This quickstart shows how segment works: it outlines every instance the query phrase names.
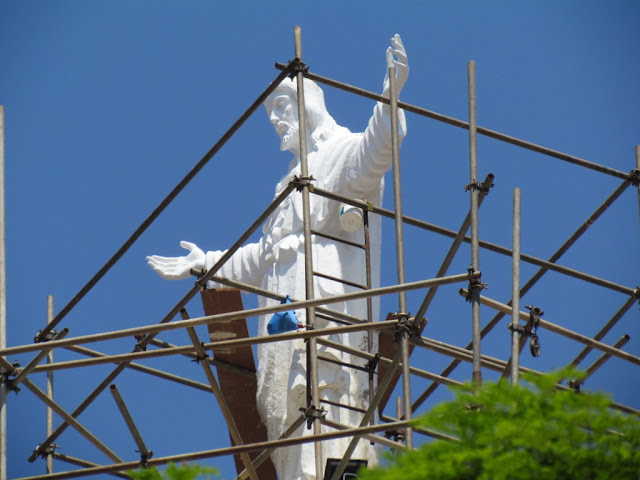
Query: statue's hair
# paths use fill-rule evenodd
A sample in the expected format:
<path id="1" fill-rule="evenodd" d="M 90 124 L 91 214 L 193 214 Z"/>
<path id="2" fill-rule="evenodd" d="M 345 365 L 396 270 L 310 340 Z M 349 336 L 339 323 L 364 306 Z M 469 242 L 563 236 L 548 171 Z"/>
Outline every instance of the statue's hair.
<path id="1" fill-rule="evenodd" d="M 305 109 L 308 134 L 312 144 L 312 148 L 317 148 L 317 144 L 328 137 L 331 131 L 339 127 L 326 108 L 323 91 L 314 81 L 304 78 Z M 274 91 L 288 94 L 297 104 L 297 80 L 285 78 Z"/>

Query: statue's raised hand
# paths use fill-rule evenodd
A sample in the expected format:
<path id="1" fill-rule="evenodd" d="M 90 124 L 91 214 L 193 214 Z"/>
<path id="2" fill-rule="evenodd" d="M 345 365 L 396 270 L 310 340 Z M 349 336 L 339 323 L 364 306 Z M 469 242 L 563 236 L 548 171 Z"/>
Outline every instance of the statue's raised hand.
<path id="1" fill-rule="evenodd" d="M 400 36 L 396 33 L 390 40 L 391 44 L 386 51 L 386 56 L 387 70 L 384 81 L 383 88 L 383 96 L 389 96 L 389 86 L 388 69 L 393 66 L 396 70 L 396 86 L 398 97 L 408 77 L 409 69 L 407 55 Z"/>
<path id="2" fill-rule="evenodd" d="M 179 257 L 164 257 L 155 255 L 146 257 L 149 266 L 162 277 L 166 279 L 175 280 L 186 278 L 190 276 L 191 269 L 196 269 L 200 270 L 205 268 L 205 253 L 198 247 L 194 244 L 186 241 L 181 241 L 179 246 L 191 252 L 187 256 Z"/>

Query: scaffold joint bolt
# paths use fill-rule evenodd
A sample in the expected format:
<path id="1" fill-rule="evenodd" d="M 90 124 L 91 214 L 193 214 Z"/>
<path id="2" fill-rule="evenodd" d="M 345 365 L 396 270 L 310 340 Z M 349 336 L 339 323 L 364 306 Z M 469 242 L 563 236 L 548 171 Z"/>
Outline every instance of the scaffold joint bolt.
<path id="1" fill-rule="evenodd" d="M 313 188 L 312 181 L 315 181 L 315 178 L 312 176 L 305 177 L 301 176 L 294 176 L 290 183 L 299 193 L 306 187 Z"/>
<path id="2" fill-rule="evenodd" d="M 144 340 L 145 342 L 146 335 L 135 335 L 134 337 L 137 341 L 136 345 L 134 347 L 135 352 L 139 352 L 146 351 L 147 349 L 145 344 L 144 346 Z"/>
<path id="3" fill-rule="evenodd" d="M 403 429 L 396 429 L 394 430 L 389 430 L 384 432 L 384 434 L 385 438 L 390 439 L 397 442 L 403 442 L 405 438 L 405 430 Z"/>
<path id="4" fill-rule="evenodd" d="M 284 71 L 288 72 L 288 77 L 291 79 L 295 78 L 298 72 L 302 72 L 305 73 L 309 71 L 309 66 L 304 63 L 298 58 L 294 58 L 288 62 L 284 69 Z"/>
<path id="5" fill-rule="evenodd" d="M 477 190 L 478 192 L 482 192 L 486 194 L 490 191 L 490 189 L 493 185 L 489 186 L 485 186 L 484 184 L 479 182 L 475 179 L 473 179 L 470 183 L 465 185 L 465 192 L 472 190 Z"/>
<path id="6" fill-rule="evenodd" d="M 381 356 L 379 353 L 376 353 L 374 357 L 366 362 L 365 367 L 370 374 L 374 373 L 379 363 Z"/>
<path id="7" fill-rule="evenodd" d="M 36 334 L 34 338 L 34 343 L 38 343 L 50 341 L 58 334 L 58 332 L 54 330 L 52 330 L 48 332 L 44 335 L 42 334 L 42 330 L 39 330 Z"/>
<path id="8" fill-rule="evenodd" d="M 191 362 L 199 364 L 200 362 L 204 360 L 208 360 L 209 358 L 206 352 L 205 346 L 204 342 L 201 342 L 200 344 L 205 351 L 203 355 L 197 355 L 193 360 L 192 358 Z"/>
<path id="9" fill-rule="evenodd" d="M 312 405 L 307 408 L 302 407 L 299 409 L 303 414 L 306 419 L 307 429 L 310 429 L 313 424 L 313 422 L 317 419 L 323 420 L 327 416 L 327 411 L 322 407 L 316 407 Z"/>
<path id="10" fill-rule="evenodd" d="M 148 467 L 148 460 L 152 458 L 153 454 L 153 451 L 148 451 L 144 453 L 143 454 L 140 450 L 136 450 L 136 452 L 140 453 L 140 465 L 143 469 L 144 468 Z"/>
<path id="11" fill-rule="evenodd" d="M 394 329 L 394 340 L 396 343 L 400 341 L 403 333 L 407 334 L 408 338 L 410 338 L 417 335 L 420 329 L 412 322 L 408 313 L 397 313 L 393 315 L 398 319 Z"/>

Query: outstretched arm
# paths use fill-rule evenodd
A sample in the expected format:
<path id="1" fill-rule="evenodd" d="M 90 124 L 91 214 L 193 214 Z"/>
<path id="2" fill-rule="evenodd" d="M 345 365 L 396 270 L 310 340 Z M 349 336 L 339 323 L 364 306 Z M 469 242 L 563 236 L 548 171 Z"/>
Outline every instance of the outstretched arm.
<path id="1" fill-rule="evenodd" d="M 221 251 L 210 251 L 205 253 L 193 243 L 181 241 L 180 246 L 191 252 L 187 255 L 180 257 L 166 257 L 154 255 L 146 257 L 148 265 L 159 275 L 164 279 L 177 280 L 189 277 L 192 269 L 200 270 L 209 269 L 216 264 L 225 252 Z M 262 258 L 263 246 L 262 238 L 260 242 L 244 245 L 217 271 L 216 275 L 256 286 L 260 286 L 266 266 Z"/>
<path id="2" fill-rule="evenodd" d="M 359 144 L 358 149 L 353 159 L 357 167 L 357 175 L 353 178 L 359 188 L 365 191 L 379 184 L 380 180 L 389 169 L 391 165 L 391 132 L 390 109 L 388 105 L 378 101 L 374 108 L 373 114 Z M 386 49 L 386 60 L 387 68 L 383 85 L 383 95 L 389 98 L 389 67 L 395 67 L 396 77 L 396 88 L 399 95 L 408 77 L 409 69 L 407 55 L 400 36 L 396 34 L 390 40 L 391 45 Z M 406 123 L 404 111 L 399 108 L 398 115 L 399 132 L 401 140 L 406 134 Z"/>

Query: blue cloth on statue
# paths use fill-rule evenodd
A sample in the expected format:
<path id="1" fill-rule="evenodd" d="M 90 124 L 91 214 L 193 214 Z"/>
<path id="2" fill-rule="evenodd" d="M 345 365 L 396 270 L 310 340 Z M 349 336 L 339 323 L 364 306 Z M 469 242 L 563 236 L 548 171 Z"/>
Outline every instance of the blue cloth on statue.
<path id="1" fill-rule="evenodd" d="M 267 324 L 267 331 L 269 335 L 278 334 L 298 330 L 298 320 L 293 309 L 288 311 L 278 312 L 274 314 Z M 283 304 L 292 302 L 288 294 L 285 299 L 280 303 Z"/>

